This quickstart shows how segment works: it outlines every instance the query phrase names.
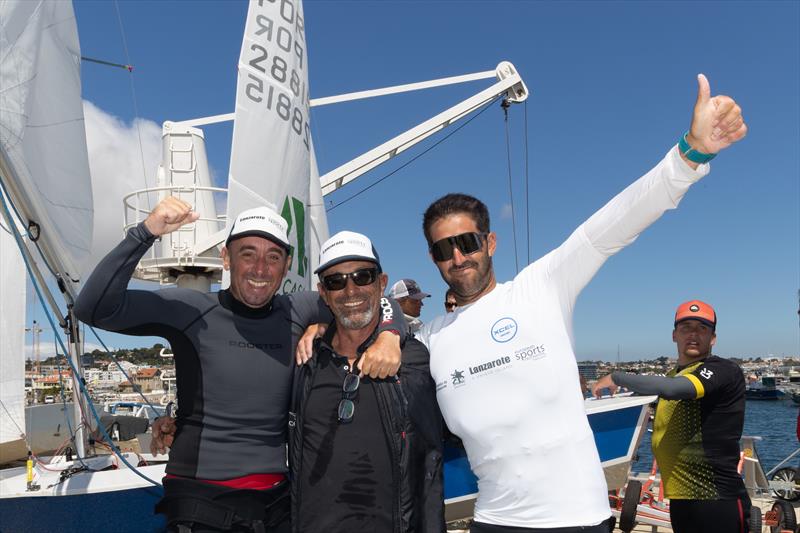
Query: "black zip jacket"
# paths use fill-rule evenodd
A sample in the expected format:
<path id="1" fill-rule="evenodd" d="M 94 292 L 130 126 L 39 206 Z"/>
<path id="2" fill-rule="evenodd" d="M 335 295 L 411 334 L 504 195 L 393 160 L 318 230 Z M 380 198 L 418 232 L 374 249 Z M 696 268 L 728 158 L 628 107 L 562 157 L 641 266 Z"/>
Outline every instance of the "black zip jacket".
<path id="1" fill-rule="evenodd" d="M 435 385 L 429 373 L 429 354 L 425 346 L 412 337 L 406 341 L 402 351 L 402 366 L 397 377 L 373 381 L 381 422 L 391 449 L 391 464 L 395 466 L 391 482 L 394 488 L 395 500 L 393 533 L 445 532 L 443 492 L 443 454 L 442 449 L 443 425 L 435 394 Z M 316 339 L 314 347 L 314 358 L 296 371 L 292 405 L 289 417 L 289 456 L 292 497 L 292 531 L 299 532 L 299 510 L 302 497 L 300 480 L 306 473 L 302 472 L 303 429 L 304 407 L 316 375 L 318 355 L 324 351 L 333 352 L 331 342 L 335 328 L 332 323 L 323 339 Z M 358 350 L 359 356 L 371 345 L 376 335 L 374 331 L 372 336 Z"/>

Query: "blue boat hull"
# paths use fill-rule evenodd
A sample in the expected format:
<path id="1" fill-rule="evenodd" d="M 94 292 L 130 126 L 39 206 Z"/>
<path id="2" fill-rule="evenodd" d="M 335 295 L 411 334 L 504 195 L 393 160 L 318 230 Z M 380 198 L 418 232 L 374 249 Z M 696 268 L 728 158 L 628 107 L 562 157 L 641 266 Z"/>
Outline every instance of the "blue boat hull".
<path id="1" fill-rule="evenodd" d="M 4 533 L 27 533 L 33 531 L 67 533 L 79 533 L 113 531 L 119 533 L 159 533 L 165 531 L 165 523 L 162 515 L 155 515 L 153 511 L 155 505 L 162 496 L 162 488 L 144 488 L 67 496 L 52 496 L 5 498 L 0 499 L 0 530 Z"/>

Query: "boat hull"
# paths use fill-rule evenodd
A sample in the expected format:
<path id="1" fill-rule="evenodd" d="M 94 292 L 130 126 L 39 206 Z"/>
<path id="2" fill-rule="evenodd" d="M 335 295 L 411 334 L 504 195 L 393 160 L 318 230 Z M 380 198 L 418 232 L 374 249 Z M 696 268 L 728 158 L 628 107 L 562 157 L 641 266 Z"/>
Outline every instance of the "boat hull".
<path id="1" fill-rule="evenodd" d="M 162 515 L 155 515 L 153 509 L 162 495 L 161 487 L 143 488 L 65 496 L 40 496 L 5 498 L 0 498 L 0 531 L 7 533 L 38 531 L 57 531 L 61 533 L 84 533 L 88 531 L 114 531 L 120 533 L 152 533 L 165 531 L 165 522 Z"/>
<path id="2" fill-rule="evenodd" d="M 36 466 L 34 481 L 40 486 L 37 490 L 27 491 L 26 467 L 17 467 L 0 471 L 0 531 L 7 533 L 36 531 L 65 533 L 69 532 L 104 531 L 143 533 L 165 531 L 165 523 L 162 516 L 153 514 L 155 505 L 163 495 L 162 487 L 149 482 L 127 467 L 115 456 L 108 455 L 84 459 L 85 464 L 92 472 L 80 471 L 60 481 L 61 472 L 82 466 L 78 461 L 66 462 L 62 456 Z M 165 463 L 138 467 L 140 473 L 160 484 L 165 472 Z M 134 465 L 141 457 L 131 453 L 124 453 L 126 460 Z"/>
<path id="3" fill-rule="evenodd" d="M 770 390 L 758 389 L 754 390 L 750 389 L 746 389 L 746 400 L 767 401 L 773 401 L 781 399 L 784 395 L 782 391 L 775 389 Z"/>

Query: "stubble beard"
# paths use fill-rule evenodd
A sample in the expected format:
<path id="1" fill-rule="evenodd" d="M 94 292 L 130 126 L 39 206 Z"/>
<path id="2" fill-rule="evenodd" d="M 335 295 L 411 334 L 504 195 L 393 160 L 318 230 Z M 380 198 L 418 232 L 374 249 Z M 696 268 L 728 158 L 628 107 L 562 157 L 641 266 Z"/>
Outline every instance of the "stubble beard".
<path id="1" fill-rule="evenodd" d="M 340 314 L 337 318 L 340 323 L 345 329 L 354 330 L 359 330 L 364 328 L 370 324 L 374 318 L 376 313 L 376 309 L 372 308 L 364 312 L 360 312 L 349 314 Z"/>
<path id="2" fill-rule="evenodd" d="M 352 330 L 359 330 L 368 326 L 374 319 L 378 311 L 377 301 L 371 294 L 367 301 L 368 307 L 366 311 L 349 310 L 343 305 L 354 298 L 342 298 L 342 300 L 337 302 L 331 308 L 337 320 L 345 329 Z"/>
<path id="3" fill-rule="evenodd" d="M 471 261 L 464 266 L 475 266 L 476 275 L 469 278 L 457 278 L 449 276 L 444 280 L 457 296 L 464 300 L 470 300 L 477 295 L 482 293 L 491 284 L 491 277 L 490 273 L 493 267 L 492 258 L 487 256 L 483 261 Z"/>

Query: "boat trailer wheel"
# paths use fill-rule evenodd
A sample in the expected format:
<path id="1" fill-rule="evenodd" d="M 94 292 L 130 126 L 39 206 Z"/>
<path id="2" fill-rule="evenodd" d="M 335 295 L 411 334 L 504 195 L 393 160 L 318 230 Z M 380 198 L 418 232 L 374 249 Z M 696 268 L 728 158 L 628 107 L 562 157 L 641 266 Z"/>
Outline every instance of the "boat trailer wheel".
<path id="1" fill-rule="evenodd" d="M 763 521 L 763 525 L 770 527 L 771 533 L 781 533 L 785 531 L 794 532 L 797 527 L 797 523 L 794 509 L 792 505 L 785 501 L 777 500 L 773 505 L 770 510 L 764 513 Z M 756 513 L 751 512 L 751 532 L 756 531 L 757 533 L 760 529 L 753 530 L 753 515 L 759 515 L 758 508 L 754 508 Z M 761 522 L 761 517 L 759 516 L 759 522 Z"/>
<path id="2" fill-rule="evenodd" d="M 641 497 L 642 485 L 640 481 L 636 480 L 629 480 L 626 486 L 622 505 L 619 518 L 619 529 L 625 533 L 629 533 L 636 526 L 637 508 Z"/>
<path id="3" fill-rule="evenodd" d="M 800 477 L 798 474 L 797 469 L 790 467 L 785 467 L 775 471 L 770 481 L 779 482 L 783 484 L 795 485 Z M 788 489 L 773 489 L 774 494 L 782 500 L 793 501 L 800 499 L 800 491 L 787 488 Z"/>

